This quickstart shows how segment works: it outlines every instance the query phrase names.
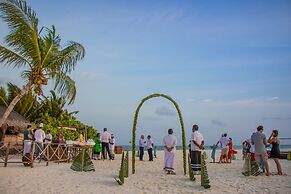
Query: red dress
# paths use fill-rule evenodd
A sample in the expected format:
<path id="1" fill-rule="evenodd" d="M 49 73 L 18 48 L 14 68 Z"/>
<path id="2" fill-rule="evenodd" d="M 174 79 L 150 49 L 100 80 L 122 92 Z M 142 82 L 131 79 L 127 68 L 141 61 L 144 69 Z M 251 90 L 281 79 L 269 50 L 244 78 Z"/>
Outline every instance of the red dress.
<path id="1" fill-rule="evenodd" d="M 228 159 L 232 159 L 232 155 L 237 153 L 237 151 L 235 150 L 233 150 L 233 143 L 231 142 L 228 143 L 229 150 L 228 155 Z"/>

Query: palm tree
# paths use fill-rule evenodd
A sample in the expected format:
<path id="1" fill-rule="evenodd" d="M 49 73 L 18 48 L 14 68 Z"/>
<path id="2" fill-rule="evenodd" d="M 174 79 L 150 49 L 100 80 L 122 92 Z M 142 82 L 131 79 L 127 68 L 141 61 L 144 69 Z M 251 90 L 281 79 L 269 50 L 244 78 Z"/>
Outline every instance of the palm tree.
<path id="1" fill-rule="evenodd" d="M 48 80 L 54 79 L 55 83 L 55 87 L 69 102 L 69 104 L 73 103 L 76 95 L 76 90 L 75 83 L 68 75 L 72 71 L 79 60 L 83 59 L 85 52 L 84 47 L 79 43 L 71 41 L 63 48 L 60 46 L 61 39 L 56 33 L 55 27 L 47 28 L 42 28 L 39 32 L 38 23 L 38 19 L 35 12 L 27 5 L 25 1 L 19 0 L 0 0 L 0 16 L 7 25 L 10 31 L 8 35 L 4 38 L 4 42 L 7 46 L 7 47 L 0 45 L 0 64 L 24 69 L 21 75 L 26 84 L 18 95 L 12 100 L 3 116 L 0 126 L 2 126 L 1 134 L 5 135 L 5 123 L 9 115 L 17 103 L 25 93 L 32 89 L 37 95 L 42 95 L 42 86 L 47 84 Z M 0 133 L 0 140 L 2 139 Z"/>
<path id="2" fill-rule="evenodd" d="M 22 97 L 16 105 L 15 104 L 14 110 L 24 117 L 29 120 L 31 116 L 38 108 L 41 104 L 37 101 L 36 97 L 31 90 L 30 90 Z M 4 87 L 0 87 L 0 105 L 7 108 L 12 101 L 21 91 L 21 89 L 17 86 L 11 83 L 7 83 L 7 92 Z"/>

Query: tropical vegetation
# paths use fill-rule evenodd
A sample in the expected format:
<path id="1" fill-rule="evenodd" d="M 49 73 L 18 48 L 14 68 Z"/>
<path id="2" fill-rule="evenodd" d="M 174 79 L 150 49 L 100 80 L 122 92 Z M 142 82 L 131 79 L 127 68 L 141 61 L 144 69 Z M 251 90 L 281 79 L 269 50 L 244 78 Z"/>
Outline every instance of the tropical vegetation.
<path id="1" fill-rule="evenodd" d="M 53 136 L 56 137 L 57 132 L 58 134 L 59 127 L 68 127 L 75 128 L 77 131 L 67 130 L 63 130 L 63 134 L 66 140 L 76 140 L 82 132 L 83 134 L 86 127 L 88 138 L 92 138 L 96 135 L 96 130 L 91 126 L 87 126 L 81 122 L 77 120 L 75 116 L 78 112 L 78 111 L 69 112 L 66 108 L 66 99 L 62 96 L 58 96 L 54 91 L 50 91 L 50 95 L 46 96 L 43 95 L 38 97 L 31 91 L 28 91 L 16 105 L 14 108 L 14 110 L 31 122 L 34 123 L 35 127 L 41 122 L 44 122 L 44 131 L 50 130 Z M 0 85 L 0 106 L 7 107 L 11 102 L 16 95 L 22 90 L 17 86 L 9 82 L 6 87 Z"/>
<path id="2" fill-rule="evenodd" d="M 0 122 L 1 130 L 1 134 L 5 134 L 5 123 L 9 115 L 18 102 L 22 99 L 22 97 L 30 91 L 34 94 L 41 96 L 43 93 L 43 86 L 48 84 L 48 81 L 53 80 L 54 82 L 54 88 L 67 100 L 69 104 L 73 103 L 76 95 L 76 88 L 74 80 L 71 79 L 69 75 L 74 69 L 78 61 L 83 60 L 85 53 L 85 48 L 80 44 L 70 40 L 67 45 L 61 46 L 61 37 L 57 34 L 55 26 L 47 27 L 39 27 L 39 20 L 35 12 L 27 5 L 25 1 L 19 0 L 0 0 L 0 18 L 7 24 L 9 31 L 8 35 L 4 39 L 4 45 L 0 45 L 0 65 L 3 65 L 15 68 L 21 68 L 22 71 L 21 76 L 25 83 L 25 85 L 17 95 L 10 102 Z"/>

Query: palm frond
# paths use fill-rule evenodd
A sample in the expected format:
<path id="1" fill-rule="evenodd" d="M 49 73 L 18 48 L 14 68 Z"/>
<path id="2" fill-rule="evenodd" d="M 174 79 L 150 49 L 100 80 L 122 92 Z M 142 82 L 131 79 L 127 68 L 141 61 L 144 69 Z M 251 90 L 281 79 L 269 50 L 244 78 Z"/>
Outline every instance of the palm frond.
<path id="1" fill-rule="evenodd" d="M 72 41 L 70 41 L 68 45 L 62 50 L 58 53 L 58 57 L 52 63 L 52 65 L 56 67 L 56 66 L 61 68 L 61 71 L 65 73 L 69 73 L 73 70 L 74 70 L 76 63 L 84 58 L 85 54 L 85 48 L 80 44 L 76 42 Z"/>
<path id="2" fill-rule="evenodd" d="M 46 67 L 47 65 L 48 64 L 55 59 L 55 57 L 59 50 L 60 46 L 60 42 L 61 40 L 59 36 L 57 34 L 56 36 L 56 31 L 54 26 L 53 25 L 51 29 L 47 28 L 45 28 L 47 34 L 41 38 L 42 58 L 42 67 Z"/>
<path id="3" fill-rule="evenodd" d="M 9 104 L 6 91 L 4 87 L 1 86 L 0 89 L 0 105 L 6 107 L 8 107 Z"/>
<path id="4" fill-rule="evenodd" d="M 0 0 L 0 16 L 8 26 L 10 30 L 9 34 L 5 38 L 5 42 L 9 47 L 13 48 L 13 50 L 26 58 L 30 58 L 35 64 L 39 64 L 41 60 L 38 37 L 38 19 L 35 12 L 28 6 L 25 1 L 19 0 Z"/>
<path id="5" fill-rule="evenodd" d="M 13 65 L 15 67 L 21 67 L 26 64 L 30 64 L 29 63 L 25 58 L 11 50 L 5 47 L 0 45 L 0 64 L 3 63 L 5 64 L 3 65 L 9 65 L 7 66 Z"/>
<path id="6" fill-rule="evenodd" d="M 76 95 L 76 90 L 75 81 L 70 78 L 69 76 L 62 72 L 58 72 L 55 76 L 55 74 L 51 77 L 55 79 L 55 85 L 54 89 L 58 89 L 57 90 L 62 96 L 68 100 L 69 100 L 68 104 L 72 104 L 74 102 Z"/>

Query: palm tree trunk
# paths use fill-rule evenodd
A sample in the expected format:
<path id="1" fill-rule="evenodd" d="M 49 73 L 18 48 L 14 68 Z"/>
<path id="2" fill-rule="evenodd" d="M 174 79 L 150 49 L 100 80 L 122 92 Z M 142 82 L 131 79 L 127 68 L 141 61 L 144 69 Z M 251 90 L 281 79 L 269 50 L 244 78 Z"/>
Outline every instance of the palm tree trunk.
<path id="1" fill-rule="evenodd" d="M 14 107 L 18 102 L 30 89 L 33 83 L 30 79 L 29 81 L 23 89 L 11 102 L 3 115 L 2 120 L 0 120 L 1 131 L 0 132 L 0 141 L 2 141 L 5 136 L 6 131 L 7 127 L 6 122 L 8 118 L 8 117 L 13 110 Z"/>

